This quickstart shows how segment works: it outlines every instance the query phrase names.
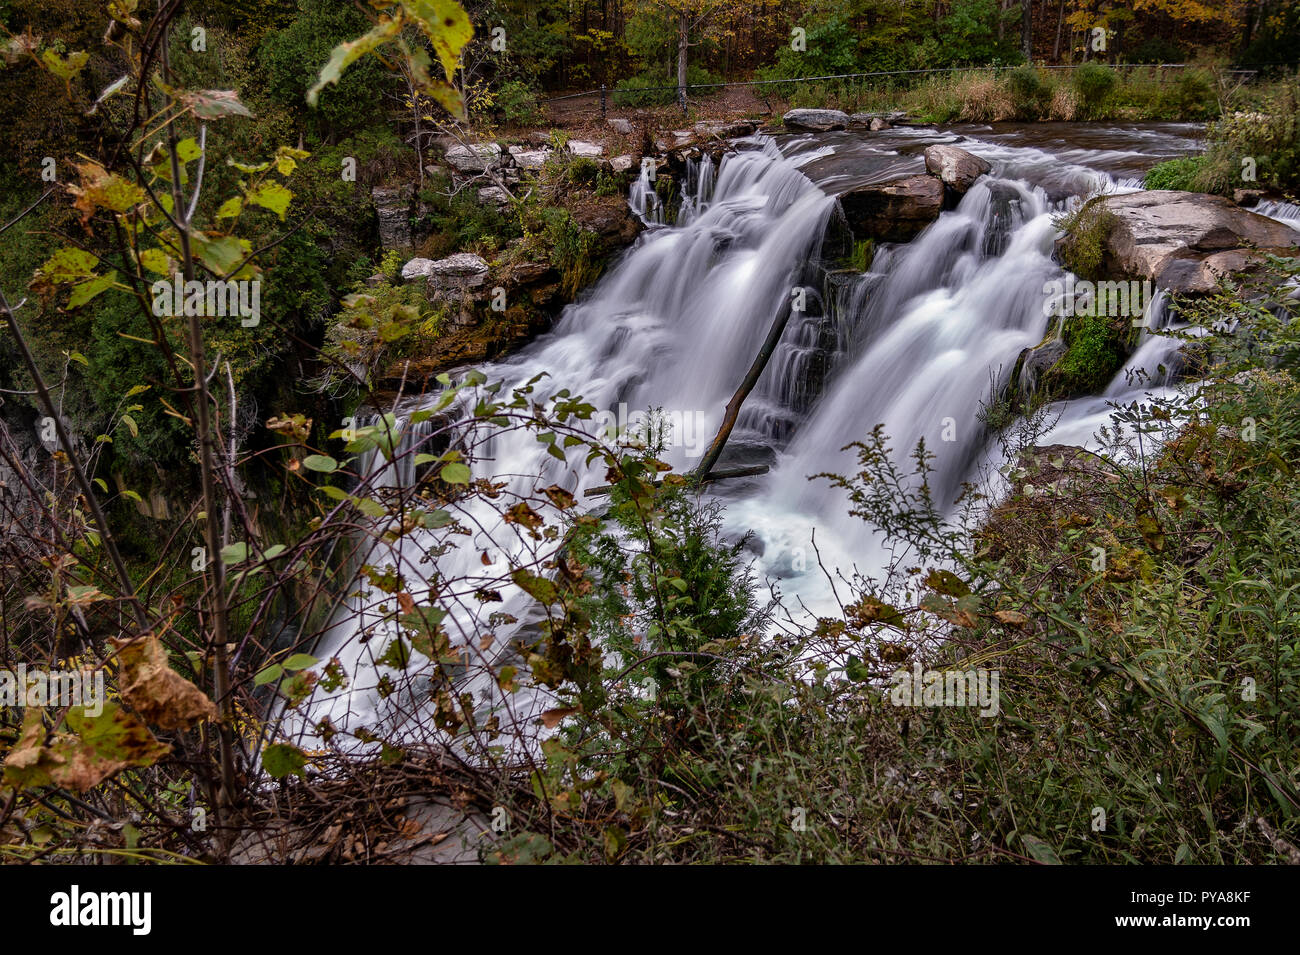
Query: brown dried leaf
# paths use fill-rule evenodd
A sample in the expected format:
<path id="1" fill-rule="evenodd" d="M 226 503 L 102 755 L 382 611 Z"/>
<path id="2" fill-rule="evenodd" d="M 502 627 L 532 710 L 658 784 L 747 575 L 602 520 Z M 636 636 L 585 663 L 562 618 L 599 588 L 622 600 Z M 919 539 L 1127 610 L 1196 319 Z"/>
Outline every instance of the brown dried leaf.
<path id="1" fill-rule="evenodd" d="M 563 719 L 579 711 L 574 707 L 561 707 L 546 710 L 541 714 L 540 719 L 544 727 L 549 729 L 558 726 Z"/>
<path id="2" fill-rule="evenodd" d="M 130 642 L 113 641 L 118 648 L 121 670 L 119 679 L 122 698 L 149 723 L 164 729 L 185 729 L 197 722 L 216 718 L 216 709 L 211 700 L 195 685 L 171 669 L 161 642 L 153 635 Z"/>

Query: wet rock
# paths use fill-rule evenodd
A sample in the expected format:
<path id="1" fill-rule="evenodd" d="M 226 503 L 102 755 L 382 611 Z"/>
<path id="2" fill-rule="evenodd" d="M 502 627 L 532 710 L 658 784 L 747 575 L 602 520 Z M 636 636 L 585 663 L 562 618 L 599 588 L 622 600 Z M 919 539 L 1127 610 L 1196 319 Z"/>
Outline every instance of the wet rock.
<path id="1" fill-rule="evenodd" d="M 991 165 L 986 161 L 961 148 L 952 145 L 936 144 L 925 148 L 924 156 L 927 172 L 937 176 L 958 195 L 964 194 L 977 179 L 991 170 Z"/>
<path id="2" fill-rule="evenodd" d="M 1116 273 L 1128 278 L 1153 280 L 1158 287 L 1177 293 L 1205 293 L 1213 290 L 1222 276 L 1252 268 L 1262 261 L 1264 251 L 1291 256 L 1300 241 L 1300 234 L 1281 223 L 1242 208 L 1223 196 L 1160 190 L 1092 199 L 1115 218 L 1104 239 L 1105 259 L 1102 269 L 1109 275 Z"/>
<path id="3" fill-rule="evenodd" d="M 799 108 L 790 110 L 783 117 L 783 122 L 787 129 L 795 131 L 813 131 L 818 132 L 847 129 L 849 122 L 849 115 L 840 110 Z"/>
<path id="4" fill-rule="evenodd" d="M 635 164 L 634 158 L 630 155 L 621 155 L 610 160 L 610 165 L 613 172 L 618 173 L 626 172 L 632 169 Z"/>
<path id="5" fill-rule="evenodd" d="M 450 148 L 446 151 L 445 160 L 457 173 L 465 175 L 482 173 L 491 165 L 500 159 L 502 151 L 497 143 L 477 143 L 479 144 L 461 145 Z"/>
<path id="6" fill-rule="evenodd" d="M 876 117 L 871 120 L 869 127 L 870 131 L 880 131 L 890 129 L 892 128 L 891 124 L 882 118 Z"/>
<path id="7" fill-rule="evenodd" d="M 1067 353 L 1068 347 L 1064 341 L 1058 338 L 1051 338 L 1034 347 L 1025 349 L 1020 353 L 1015 383 L 1016 388 L 1022 397 L 1034 394 L 1048 371 Z"/>
<path id="8" fill-rule="evenodd" d="M 736 121 L 734 122 L 700 122 L 695 125 L 694 130 L 698 135 L 710 138 L 716 137 L 725 139 L 746 137 L 753 135 L 757 128 L 755 123 L 748 121 Z"/>
<path id="9" fill-rule="evenodd" d="M 1240 206 L 1247 208 L 1253 208 L 1260 202 L 1264 195 L 1263 190 L 1251 189 L 1235 189 L 1233 192 L 1233 201 Z"/>
<path id="10" fill-rule="evenodd" d="M 911 239 L 937 218 L 942 210 L 944 201 L 944 183 L 928 174 L 858 188 L 840 197 L 840 204 L 849 227 L 857 239 L 871 238 L 879 241 L 904 242 Z"/>
<path id="11" fill-rule="evenodd" d="M 849 128 L 862 128 L 875 130 L 892 128 L 896 124 L 902 122 L 906 119 L 906 111 L 892 111 L 888 112 L 861 112 L 852 114 L 849 118 Z M 882 124 L 877 127 L 876 123 Z"/>

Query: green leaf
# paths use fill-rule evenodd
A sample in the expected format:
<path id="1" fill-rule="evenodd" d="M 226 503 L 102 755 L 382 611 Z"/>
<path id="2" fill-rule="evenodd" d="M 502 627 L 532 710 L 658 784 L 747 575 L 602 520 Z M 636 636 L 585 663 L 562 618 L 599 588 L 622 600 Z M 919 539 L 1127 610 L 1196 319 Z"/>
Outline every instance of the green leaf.
<path id="1" fill-rule="evenodd" d="M 134 419 L 129 414 L 123 414 L 121 418 L 121 423 L 126 426 L 133 438 L 139 436 L 138 427 Z"/>
<path id="2" fill-rule="evenodd" d="M 196 140 L 192 137 L 188 137 L 178 141 L 176 149 L 176 155 L 180 162 L 187 163 L 199 158 L 202 152 Z"/>
<path id="3" fill-rule="evenodd" d="M 432 44 L 448 80 L 452 80 L 463 48 L 473 37 L 474 29 L 466 12 L 454 0 L 403 0 L 402 6 L 419 25 Z"/>
<path id="4" fill-rule="evenodd" d="M 469 467 L 462 463 L 457 462 L 453 462 L 446 465 L 441 469 L 440 474 L 441 479 L 447 483 L 451 484 L 464 485 L 468 484 L 471 478 L 471 472 Z"/>
<path id="5" fill-rule="evenodd" d="M 269 561 L 279 556 L 287 550 L 286 546 L 282 544 L 277 544 L 267 548 L 263 553 L 261 558 L 265 561 Z"/>
<path id="6" fill-rule="evenodd" d="M 427 529 L 436 529 L 447 526 L 453 523 L 454 518 L 446 511 L 441 509 L 437 509 L 423 514 L 421 518 L 422 525 Z"/>
<path id="7" fill-rule="evenodd" d="M 77 284 L 74 288 L 67 304 L 67 309 L 75 309 L 85 304 L 115 284 L 117 273 L 114 271 L 94 278 L 89 281 Z"/>
<path id="8" fill-rule="evenodd" d="M 246 249 L 243 241 L 233 237 L 210 238 L 195 232 L 192 236 L 195 247 L 195 254 L 216 274 L 224 277 L 234 272 L 252 248 Z"/>
<path id="9" fill-rule="evenodd" d="M 363 515 L 373 518 L 379 518 L 384 516 L 388 513 L 386 508 L 381 503 L 370 498 L 354 498 L 354 503 L 357 508 Z"/>
<path id="10" fill-rule="evenodd" d="M 223 561 L 232 564 L 241 562 L 247 559 L 248 555 L 248 545 L 244 542 L 236 542 L 221 549 L 220 554 Z"/>
<path id="11" fill-rule="evenodd" d="M 245 199 L 251 204 L 261 206 L 274 212 L 283 220 L 293 195 L 291 191 L 278 183 L 267 180 L 245 195 Z"/>
<path id="12" fill-rule="evenodd" d="M 512 572 L 511 577 L 517 586 L 543 604 L 554 604 L 558 598 L 558 591 L 554 583 L 549 579 L 535 575 L 522 567 Z"/>
<path id="13" fill-rule="evenodd" d="M 400 18 L 382 20 L 363 36 L 353 41 L 344 42 L 335 47 L 328 61 L 321 70 L 317 81 L 309 90 L 306 97 L 309 105 L 315 108 L 320 91 L 326 86 L 338 82 L 344 70 L 352 63 L 364 55 L 390 40 L 399 33 L 402 24 Z"/>
<path id="14" fill-rule="evenodd" d="M 242 210 L 243 204 L 243 197 L 239 196 L 234 196 L 223 203 L 217 211 L 216 218 L 226 218 L 237 217 Z"/>
<path id="15" fill-rule="evenodd" d="M 1054 849 L 1046 842 L 1033 836 L 1021 833 L 1020 837 L 1022 844 L 1032 858 L 1043 864 L 1054 865 L 1062 864 Z"/>
<path id="16" fill-rule="evenodd" d="M 84 279 L 92 276 L 92 272 L 99 260 L 95 255 L 74 247 L 64 247 L 55 252 L 39 269 L 41 277 L 53 283 L 63 283 L 78 279 Z"/>
<path id="17" fill-rule="evenodd" d="M 280 664 L 275 664 L 265 668 L 256 674 L 254 680 L 254 685 L 259 687 L 278 680 L 284 674 L 284 669 Z"/>
<path id="18" fill-rule="evenodd" d="M 253 114 L 239 101 L 237 92 L 232 90 L 223 91 L 217 90 L 200 90 L 181 93 L 179 100 L 191 109 L 197 118 L 207 120 L 214 120 L 229 116 L 236 115 L 251 117 Z"/>
<path id="19" fill-rule="evenodd" d="M 140 263 L 145 269 L 158 274 L 167 275 L 173 272 L 170 258 L 159 248 L 150 248 L 142 251 L 139 256 Z"/>
<path id="20" fill-rule="evenodd" d="M 268 774 L 277 779 L 281 779 L 294 774 L 305 778 L 306 754 L 301 750 L 289 744 L 273 744 L 266 747 L 262 757 L 262 764 Z"/>
<path id="21" fill-rule="evenodd" d="M 319 663 L 318 659 L 308 654 L 302 653 L 291 655 L 283 664 L 284 668 L 289 671 L 298 671 L 306 669 Z"/>
<path id="22" fill-rule="evenodd" d="M 48 71 L 66 83 L 78 74 L 88 61 L 89 53 L 84 51 L 75 52 L 70 54 L 65 58 L 60 58 L 54 50 L 46 48 L 41 55 L 41 61 Z"/>
<path id="23" fill-rule="evenodd" d="M 332 456 L 313 454 L 303 459 L 302 463 L 307 469 L 323 473 L 331 473 L 337 470 L 339 466 L 338 462 Z"/>

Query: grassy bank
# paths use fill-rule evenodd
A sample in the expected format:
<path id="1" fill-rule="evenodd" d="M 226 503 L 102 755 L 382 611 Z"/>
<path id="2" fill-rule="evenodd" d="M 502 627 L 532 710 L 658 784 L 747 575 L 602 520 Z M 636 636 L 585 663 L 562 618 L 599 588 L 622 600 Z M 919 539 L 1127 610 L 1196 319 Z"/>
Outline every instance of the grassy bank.
<path id="1" fill-rule="evenodd" d="M 671 485 L 654 495 L 617 495 L 613 513 L 623 544 L 587 528 L 570 568 L 584 584 L 552 602 L 603 635 L 606 666 L 593 672 L 590 656 L 560 655 L 553 639 L 536 650 L 567 703 L 544 765 L 530 774 L 501 776 L 490 798 L 509 808 L 513 828 L 487 852 L 490 859 L 693 862 L 1015 861 L 1116 863 L 1273 863 L 1299 860 L 1296 719 L 1300 709 L 1300 613 L 1293 556 L 1300 499 L 1296 303 L 1254 288 L 1188 307 L 1197 325 L 1237 318 L 1236 334 L 1208 337 L 1198 345 L 1214 372 L 1194 390 L 1195 404 L 1168 402 L 1120 409 L 1102 455 L 1056 446 L 1024 455 L 1007 474 L 1013 491 L 989 514 L 972 487 L 963 519 L 944 521 L 923 483 L 929 457 L 918 448 L 915 476 L 899 472 L 879 431 L 859 445 L 859 473 L 827 479 L 844 491 L 852 513 L 890 533 L 898 558 L 885 579 L 838 581 L 842 613 L 810 623 L 763 602 L 733 544 L 721 541 L 717 513 Z M 929 671 L 998 673 L 997 715 L 969 706 L 899 706 L 892 697 L 891 678 L 915 666 Z M 1278 271 L 1300 274 L 1294 259 Z"/>

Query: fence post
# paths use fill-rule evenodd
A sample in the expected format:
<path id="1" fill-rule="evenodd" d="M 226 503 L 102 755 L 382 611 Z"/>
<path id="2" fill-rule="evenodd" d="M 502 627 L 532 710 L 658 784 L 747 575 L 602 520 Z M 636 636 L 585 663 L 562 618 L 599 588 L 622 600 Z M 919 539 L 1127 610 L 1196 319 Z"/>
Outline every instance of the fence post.
<path id="1" fill-rule="evenodd" d="M 606 85 L 602 84 L 600 91 L 600 102 L 602 119 L 604 119 L 606 114 Z"/>

